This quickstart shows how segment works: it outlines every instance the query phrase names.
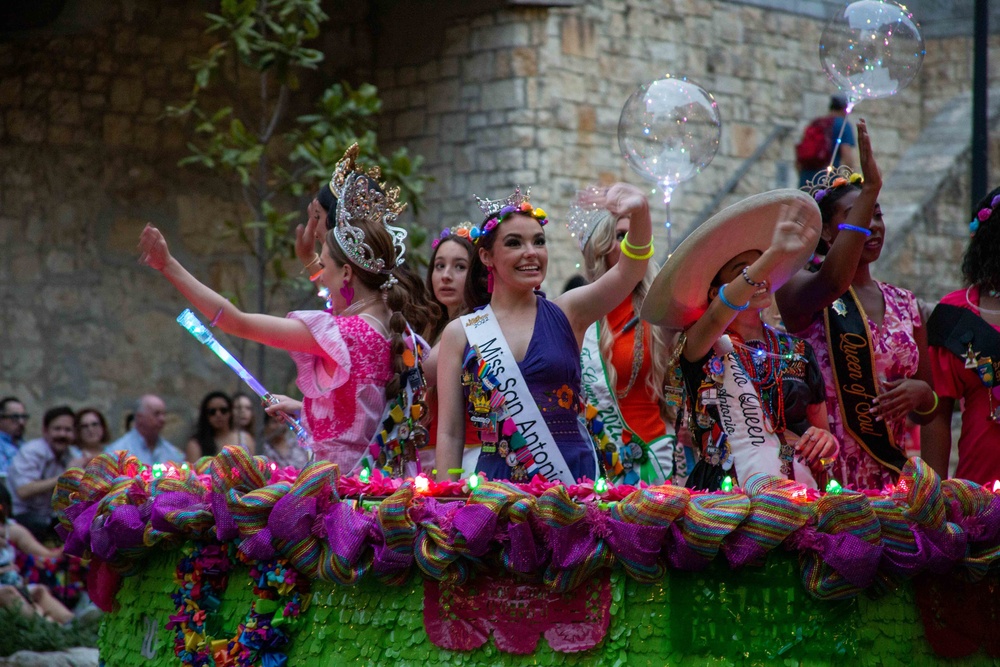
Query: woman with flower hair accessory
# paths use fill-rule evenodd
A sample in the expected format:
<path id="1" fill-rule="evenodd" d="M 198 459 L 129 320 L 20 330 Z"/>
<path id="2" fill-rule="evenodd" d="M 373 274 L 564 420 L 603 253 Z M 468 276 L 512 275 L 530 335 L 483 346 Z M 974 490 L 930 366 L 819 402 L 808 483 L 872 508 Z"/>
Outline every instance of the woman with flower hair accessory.
<path id="1" fill-rule="evenodd" d="M 345 474 L 357 467 L 370 450 L 373 439 L 385 445 L 384 413 L 388 402 L 400 400 L 404 393 L 403 376 L 416 366 L 422 345 L 409 329 L 400 309 L 408 297 L 394 273 L 403 260 L 405 231 L 393 225 L 404 207 L 397 202 L 398 191 L 379 186 L 377 169 L 366 173 L 355 164 L 358 146 L 353 146 L 338 164 L 329 187 L 337 202 L 335 225 L 325 235 L 315 280 L 328 294 L 329 308 L 324 311 L 294 311 L 285 318 L 244 312 L 190 274 L 170 253 L 162 233 L 148 224 L 140 236 L 141 261 L 162 273 L 200 312 L 226 333 L 289 351 L 298 366 L 298 385 L 304 396 L 302 413 L 316 457 L 337 463 Z M 413 452 L 403 452 L 402 460 L 415 458 Z"/>
<path id="2" fill-rule="evenodd" d="M 670 404 L 671 397 L 664 394 L 665 375 L 673 346 L 665 329 L 642 323 L 637 315 L 658 268 L 650 262 L 643 278 L 622 302 L 587 330 L 582 348 L 583 388 L 588 402 L 599 410 L 598 416 L 609 431 L 610 445 L 618 450 L 622 471 L 619 478 L 622 482 L 633 484 L 640 480 L 650 483 L 661 483 L 673 477 L 677 440 L 673 427 L 678 406 Z M 620 245 L 629 231 L 630 221 L 627 216 L 613 217 L 606 211 L 577 201 L 570 207 L 567 226 L 583 253 L 583 269 L 587 282 L 595 281 L 617 263 L 621 256 Z M 611 452 L 606 449 L 598 454 L 607 457 Z"/>
<path id="3" fill-rule="evenodd" d="M 786 328 L 812 343 L 826 380 L 826 398 L 830 429 L 841 441 L 841 455 L 831 474 L 846 488 L 879 489 L 895 481 L 905 461 L 903 438 L 908 414 L 916 424 L 928 423 L 937 403 L 926 346 L 926 334 L 915 297 L 911 292 L 873 279 L 870 266 L 880 257 L 886 230 L 877 200 L 882 182 L 864 119 L 857 124 L 862 178 L 843 167 L 814 183 L 809 190 L 819 205 L 823 224 L 821 239 L 829 251 L 817 272 L 799 271 L 775 294 Z"/>
<path id="4" fill-rule="evenodd" d="M 466 286 L 468 305 L 482 308 L 452 322 L 444 329 L 438 365 L 439 417 L 437 451 L 438 477 L 442 479 L 461 473 L 466 407 L 484 442 L 476 470 L 492 479 L 526 480 L 536 475 L 566 484 L 599 475 L 594 444 L 582 419 L 580 348 L 587 328 L 628 296 L 642 278 L 652 251 L 651 225 L 648 202 L 638 187 L 620 183 L 590 194 L 589 203 L 632 220 L 628 237 L 622 242 L 622 259 L 594 283 L 567 292 L 551 302 L 536 290 L 545 278 L 548 260 L 544 228 L 548 218 L 542 209 L 531 206 L 529 194 L 516 189 L 509 198 L 478 201 L 485 216 L 482 225 L 471 233 L 477 250 Z M 475 294 L 480 281 L 485 282 L 486 295 Z"/>
<path id="5" fill-rule="evenodd" d="M 996 376 L 996 368 L 1000 361 L 1000 188 L 996 188 L 980 201 L 970 227 L 971 234 L 962 263 L 962 272 L 966 286 L 945 296 L 936 307 L 927 324 L 929 348 L 935 390 L 940 399 L 932 422 L 924 427 L 921 442 L 921 457 L 943 478 L 947 477 L 952 446 L 951 422 L 956 400 L 961 404 L 961 431 L 958 443 L 958 463 L 955 476 L 985 485 L 992 485 L 1000 476 L 1000 383 Z"/>
<path id="6" fill-rule="evenodd" d="M 675 350 L 667 377 L 668 389 L 685 399 L 689 430 L 700 455 L 685 484 L 690 488 L 718 491 L 727 475 L 737 486 L 759 473 L 790 479 L 811 488 L 818 488 L 824 463 L 836 457 L 837 441 L 827 429 L 823 381 L 815 356 L 806 342 L 764 324 L 761 313 L 772 304 L 772 293 L 802 266 L 815 246 L 821 227 L 819 209 L 807 194 L 785 189 L 754 195 L 717 213 L 691 233 L 666 262 L 649 289 L 641 314 L 645 321 L 684 332 Z"/>

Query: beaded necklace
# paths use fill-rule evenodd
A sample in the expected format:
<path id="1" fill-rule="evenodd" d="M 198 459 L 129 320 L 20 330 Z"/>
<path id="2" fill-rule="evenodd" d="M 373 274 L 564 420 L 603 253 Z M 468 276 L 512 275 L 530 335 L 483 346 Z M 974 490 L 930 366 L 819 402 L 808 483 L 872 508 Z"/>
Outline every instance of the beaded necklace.
<path id="1" fill-rule="evenodd" d="M 786 426 L 782 377 L 784 369 L 782 362 L 784 358 L 777 333 L 765 324 L 763 340 L 753 341 L 748 345 L 738 333 L 727 331 L 734 344 L 734 350 L 744 370 L 749 377 L 760 399 L 762 408 L 768 418 L 767 430 L 771 433 L 783 432 Z"/>

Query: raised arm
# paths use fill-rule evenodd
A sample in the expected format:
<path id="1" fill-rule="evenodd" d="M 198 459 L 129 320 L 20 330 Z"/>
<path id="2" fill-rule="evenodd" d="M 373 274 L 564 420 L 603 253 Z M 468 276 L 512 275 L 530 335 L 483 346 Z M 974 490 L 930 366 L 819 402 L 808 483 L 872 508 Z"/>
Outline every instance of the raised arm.
<path id="1" fill-rule="evenodd" d="M 461 469 L 465 442 L 465 402 L 461 381 L 463 355 L 466 338 L 461 320 L 455 319 L 447 325 L 441 337 L 437 369 L 438 412 L 437 431 L 437 442 L 435 456 L 438 480 L 452 479 L 458 476 L 449 473 L 450 470 Z"/>
<path id="2" fill-rule="evenodd" d="M 645 275 L 648 259 L 635 260 L 622 253 L 617 264 L 594 282 L 566 292 L 554 301 L 566 315 L 579 341 L 581 342 L 588 327 L 619 305 L 635 288 Z M 625 183 L 617 183 L 604 192 L 591 195 L 588 201 L 606 209 L 616 218 L 629 217 L 629 229 L 626 240 L 631 247 L 644 248 L 651 244 L 652 236 L 650 213 L 647 199 L 637 187 Z"/>
<path id="3" fill-rule="evenodd" d="M 789 254 L 798 254 L 818 241 L 816 233 L 801 222 L 803 204 L 798 202 L 782 211 L 783 220 L 777 224 L 769 247 L 747 269 L 747 274 L 753 282 L 769 281 L 772 270 Z M 740 312 L 722 303 L 722 298 L 713 298 L 706 311 L 687 331 L 687 341 L 683 351 L 684 357 L 690 361 L 696 361 L 704 357 Z M 741 305 L 749 302 L 757 288 L 741 278 L 728 283 L 725 287 L 725 298 L 730 304 Z"/>
<path id="4" fill-rule="evenodd" d="M 802 331 L 810 324 L 815 314 L 828 306 L 847 291 L 855 275 L 867 238 L 865 234 L 855 232 L 834 234 L 834 239 L 819 271 L 813 273 L 803 270 L 791 278 L 775 295 L 777 305 L 788 330 L 792 332 Z M 858 122 L 858 143 L 864 180 L 860 194 L 848 212 L 844 224 L 866 229 L 870 227 L 882 183 L 881 175 L 871 148 L 871 142 L 864 118 Z"/>
<path id="5" fill-rule="evenodd" d="M 139 245 L 141 251 L 140 262 L 160 271 L 203 316 L 214 322 L 217 327 L 226 333 L 281 349 L 310 353 L 326 358 L 326 354 L 320 348 L 304 323 L 298 320 L 243 312 L 221 295 L 199 281 L 182 266 L 170 253 L 165 239 L 160 231 L 152 225 L 147 224 L 141 235 Z"/>

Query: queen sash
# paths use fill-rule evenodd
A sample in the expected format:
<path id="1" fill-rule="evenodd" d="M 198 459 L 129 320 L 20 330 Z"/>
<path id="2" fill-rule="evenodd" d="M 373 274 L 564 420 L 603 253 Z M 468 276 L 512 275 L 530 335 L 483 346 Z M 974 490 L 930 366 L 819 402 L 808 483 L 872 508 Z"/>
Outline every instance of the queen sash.
<path id="1" fill-rule="evenodd" d="M 511 352 L 491 306 L 487 306 L 480 310 L 460 317 L 469 344 L 477 350 L 498 380 L 498 387 L 493 391 L 502 391 L 507 409 L 525 440 L 534 460 L 534 466 L 527 471 L 529 475 L 539 474 L 550 481 L 558 481 L 568 486 L 576 482 L 530 391 Z"/>
<path id="2" fill-rule="evenodd" d="M 611 387 L 608 377 L 605 362 L 600 350 L 600 324 L 596 321 L 586 332 L 581 350 L 582 390 L 588 403 L 598 410 L 597 418 L 601 420 L 612 442 L 619 446 L 623 443 L 623 432 L 627 430 L 631 436 L 631 442 L 639 445 L 646 454 L 645 458 L 638 471 L 641 480 L 648 483 L 663 483 L 671 478 L 673 461 L 671 457 L 666 468 L 654 453 L 666 449 L 672 450 L 675 438 L 667 435 L 658 438 L 647 444 L 627 424 L 622 413 L 615 394 Z"/>
<path id="3" fill-rule="evenodd" d="M 781 441 L 778 435 L 770 431 L 771 424 L 762 407 L 760 399 L 749 375 L 743 367 L 727 336 L 722 336 L 715 346 L 716 354 L 722 359 L 724 369 L 722 382 L 717 391 L 717 409 L 719 426 L 727 434 L 727 442 L 738 478 L 742 483 L 754 473 L 764 473 L 778 477 L 788 478 L 781 470 L 781 461 L 779 457 Z M 816 483 L 809 468 L 793 460 L 794 480 L 810 488 L 817 488 Z"/>
<path id="4" fill-rule="evenodd" d="M 880 392 L 868 319 L 852 287 L 840 298 L 824 310 L 824 321 L 835 390 L 844 427 L 859 445 L 882 466 L 899 473 L 905 463 L 905 456 L 896 445 L 892 433 L 884 420 L 877 420 L 870 412 L 872 401 Z"/>
<path id="5" fill-rule="evenodd" d="M 961 359 L 967 359 L 970 347 L 977 362 L 987 359 L 1000 361 L 1000 332 L 974 312 L 963 307 L 946 304 L 938 304 L 927 322 L 928 344 L 947 349 Z M 998 381 L 993 372 L 989 380 L 980 372 L 980 379 L 987 388 L 995 387 Z"/>

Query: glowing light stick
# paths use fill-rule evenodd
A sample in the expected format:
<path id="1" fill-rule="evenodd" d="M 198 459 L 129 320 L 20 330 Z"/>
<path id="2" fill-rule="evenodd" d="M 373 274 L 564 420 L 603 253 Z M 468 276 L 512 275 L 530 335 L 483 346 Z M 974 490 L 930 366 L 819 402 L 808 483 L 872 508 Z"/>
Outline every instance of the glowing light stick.
<path id="1" fill-rule="evenodd" d="M 190 309 L 185 309 L 177 318 L 178 323 L 200 342 L 209 348 L 247 384 L 261 399 L 267 405 L 273 405 L 278 403 L 278 399 L 273 396 L 228 350 L 217 341 L 213 335 L 198 319 Z M 295 434 L 301 446 L 311 454 L 311 449 L 308 445 L 309 435 L 298 420 L 284 412 L 278 410 L 277 415 L 284 421 Z"/>

